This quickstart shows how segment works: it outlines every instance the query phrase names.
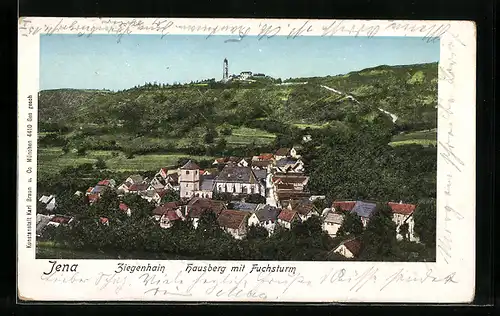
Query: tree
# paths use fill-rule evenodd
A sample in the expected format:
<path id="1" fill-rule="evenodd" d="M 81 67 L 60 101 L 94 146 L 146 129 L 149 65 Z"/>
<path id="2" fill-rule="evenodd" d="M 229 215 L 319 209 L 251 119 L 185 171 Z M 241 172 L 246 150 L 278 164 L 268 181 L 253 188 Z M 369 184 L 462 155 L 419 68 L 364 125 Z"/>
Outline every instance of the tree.
<path id="1" fill-rule="evenodd" d="M 409 230 L 409 224 L 407 223 L 402 223 L 399 228 L 399 232 L 402 236 L 404 241 L 408 240 Z"/>
<path id="2" fill-rule="evenodd" d="M 172 190 L 166 190 L 163 197 L 162 197 L 161 201 L 162 205 L 163 203 L 179 201 L 180 200 L 180 196 L 179 192 Z"/>
<path id="3" fill-rule="evenodd" d="M 105 161 L 100 157 L 99 157 L 96 162 L 95 165 L 98 170 L 103 170 L 107 168 Z"/>
<path id="4" fill-rule="evenodd" d="M 436 243 L 436 203 L 434 199 L 432 201 L 421 203 L 418 205 L 414 212 L 414 220 L 415 224 L 414 229 L 416 236 L 419 237 L 420 241 L 430 248 L 435 247 Z"/>
<path id="5" fill-rule="evenodd" d="M 209 237 L 220 237 L 223 232 L 218 223 L 216 214 L 212 210 L 206 209 L 208 210 L 204 210 L 199 219 L 198 224 L 197 231 L 201 233 L 204 238 Z"/>
<path id="6" fill-rule="evenodd" d="M 131 216 L 137 219 L 140 218 L 148 218 L 152 216 L 152 212 L 155 207 L 155 205 L 138 195 L 134 194 L 128 194 L 123 197 L 123 202 L 130 208 L 131 212 Z"/>
<path id="7" fill-rule="evenodd" d="M 246 202 L 249 203 L 253 203 L 257 204 L 266 203 L 266 198 L 263 196 L 259 194 L 249 194 L 245 199 Z"/>
<path id="8" fill-rule="evenodd" d="M 350 235 L 359 236 L 363 231 L 363 225 L 361 219 L 356 213 L 352 212 L 347 212 L 344 216 L 343 222 L 342 223 L 338 230 L 337 235 L 340 236 L 345 236 Z"/>
<path id="9" fill-rule="evenodd" d="M 268 237 L 269 233 L 268 232 L 264 227 L 260 226 L 250 225 L 248 228 L 247 234 L 246 235 L 246 239 L 249 240 L 263 239 Z"/>
<path id="10" fill-rule="evenodd" d="M 363 250 L 361 255 L 364 260 L 391 260 L 396 256 L 395 252 L 396 236 L 396 225 L 392 220 L 392 211 L 387 204 L 378 204 L 368 223 L 365 231 L 362 237 Z"/>

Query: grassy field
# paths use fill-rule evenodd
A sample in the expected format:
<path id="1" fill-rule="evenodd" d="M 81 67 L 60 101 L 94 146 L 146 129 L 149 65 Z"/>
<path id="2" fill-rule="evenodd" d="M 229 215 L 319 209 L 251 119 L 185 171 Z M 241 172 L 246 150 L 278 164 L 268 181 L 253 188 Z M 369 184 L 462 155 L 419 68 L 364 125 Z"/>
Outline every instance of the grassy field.
<path id="1" fill-rule="evenodd" d="M 313 124 L 297 123 L 293 123 L 292 125 L 300 129 L 304 129 L 308 128 L 313 129 L 318 129 L 323 128 L 329 125 L 329 123 L 319 124 Z"/>
<path id="2" fill-rule="evenodd" d="M 268 144 L 274 141 L 276 135 L 267 132 L 263 130 L 252 128 L 244 127 L 240 127 L 232 130 L 231 135 L 225 137 L 229 145 L 244 145 L 249 144 L 253 142 L 258 145 Z"/>
<path id="3" fill-rule="evenodd" d="M 431 130 L 421 131 L 400 134 L 394 136 L 391 143 L 388 143 L 392 146 L 397 146 L 411 144 L 417 144 L 425 146 L 433 145 L 437 145 L 437 132 L 436 128 Z"/>
<path id="4" fill-rule="evenodd" d="M 199 160 L 206 159 L 214 159 L 214 157 L 202 156 L 190 156 L 186 154 L 178 153 L 137 155 L 133 158 L 127 159 L 121 152 L 114 156 L 112 151 L 96 150 L 88 150 L 85 155 L 80 156 L 75 153 L 64 154 L 61 148 L 57 147 L 51 147 L 49 148 L 38 148 L 38 170 L 40 174 L 47 174 L 56 173 L 66 167 L 73 166 L 77 166 L 86 163 L 95 163 L 99 157 L 105 161 L 108 168 L 115 171 L 134 171 L 155 170 L 165 166 L 176 164 L 178 159 L 186 157 Z"/>

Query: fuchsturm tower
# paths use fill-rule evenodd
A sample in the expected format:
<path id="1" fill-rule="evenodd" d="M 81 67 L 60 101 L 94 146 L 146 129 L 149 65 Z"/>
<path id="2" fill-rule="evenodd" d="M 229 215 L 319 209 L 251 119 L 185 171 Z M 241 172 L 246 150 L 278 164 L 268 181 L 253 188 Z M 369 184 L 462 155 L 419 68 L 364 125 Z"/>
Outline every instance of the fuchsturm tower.
<path id="1" fill-rule="evenodd" d="M 226 57 L 223 62 L 223 81 L 227 81 L 228 79 L 228 61 Z"/>

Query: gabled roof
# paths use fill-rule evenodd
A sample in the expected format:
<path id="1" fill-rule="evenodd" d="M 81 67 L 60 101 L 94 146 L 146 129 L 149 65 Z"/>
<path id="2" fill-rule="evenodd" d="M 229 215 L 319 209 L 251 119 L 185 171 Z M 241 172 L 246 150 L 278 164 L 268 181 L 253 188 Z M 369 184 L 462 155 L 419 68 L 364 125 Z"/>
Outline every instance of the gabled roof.
<path id="1" fill-rule="evenodd" d="M 283 221 L 290 222 L 297 216 L 297 212 L 291 210 L 285 209 L 282 209 L 277 218 Z"/>
<path id="2" fill-rule="evenodd" d="M 181 219 L 175 210 L 167 210 L 166 212 L 161 215 L 164 216 L 170 221 L 179 220 Z"/>
<path id="3" fill-rule="evenodd" d="M 92 194 L 88 195 L 88 198 L 89 202 L 95 202 L 99 199 L 99 195 L 97 194 Z"/>
<path id="4" fill-rule="evenodd" d="M 94 187 L 91 192 L 94 193 L 99 193 L 104 191 L 108 188 L 105 186 L 98 185 Z"/>
<path id="5" fill-rule="evenodd" d="M 223 169 L 216 178 L 216 182 L 226 182 L 247 183 L 252 184 L 258 182 L 255 175 L 250 167 L 237 166 L 229 162 Z"/>
<path id="6" fill-rule="evenodd" d="M 354 257 L 356 257 L 360 254 L 361 246 L 362 246 L 361 242 L 358 238 L 355 238 L 344 241 L 339 246 L 343 245 L 352 253 Z"/>
<path id="7" fill-rule="evenodd" d="M 111 181 L 107 179 L 105 179 L 100 181 L 96 184 L 102 186 L 107 186 L 111 184 Z"/>
<path id="8" fill-rule="evenodd" d="M 324 220 L 324 222 L 332 223 L 341 225 L 343 221 L 344 217 L 342 214 L 332 212 L 328 212 Z"/>
<path id="9" fill-rule="evenodd" d="M 216 221 L 220 224 L 219 225 L 226 228 L 237 229 L 242 225 L 245 219 L 248 214 L 247 212 L 235 210 L 222 210 L 219 215 Z"/>
<path id="10" fill-rule="evenodd" d="M 101 224 L 104 224 L 109 223 L 109 219 L 105 217 L 100 217 L 100 219 L 99 219 Z"/>
<path id="11" fill-rule="evenodd" d="M 277 150 L 275 154 L 277 156 L 285 156 L 289 154 L 291 149 L 289 148 L 281 148 Z"/>
<path id="12" fill-rule="evenodd" d="M 254 160 L 251 162 L 251 166 L 253 167 L 262 168 L 266 168 L 270 165 L 274 163 L 273 162 L 272 160 Z"/>
<path id="13" fill-rule="evenodd" d="M 139 183 L 143 181 L 144 181 L 144 179 L 141 175 L 137 174 L 133 174 L 135 175 L 131 175 L 126 179 L 130 178 L 133 182 L 134 183 Z"/>
<path id="14" fill-rule="evenodd" d="M 208 199 L 206 198 L 194 197 L 186 204 L 187 212 L 191 218 L 199 218 L 204 210 L 209 210 L 214 211 L 218 215 L 222 210 L 226 208 L 225 203 L 222 201 Z"/>
<path id="15" fill-rule="evenodd" d="M 201 168 L 195 163 L 191 160 L 190 160 L 179 169 L 186 170 L 197 170 Z"/>
<path id="16" fill-rule="evenodd" d="M 249 211 L 255 211 L 259 204 L 243 202 L 239 201 L 232 201 L 233 208 L 234 210 Z"/>
<path id="17" fill-rule="evenodd" d="M 290 165 L 294 165 L 300 160 L 287 158 L 283 158 L 276 161 L 276 166 L 278 167 L 282 167 Z"/>
<path id="18" fill-rule="evenodd" d="M 124 203 L 120 203 L 119 205 L 119 209 L 126 212 L 126 210 L 127 212 L 129 208 L 128 205 L 127 205 Z"/>
<path id="19" fill-rule="evenodd" d="M 129 187 L 129 191 L 146 191 L 148 189 L 149 185 L 148 183 L 134 183 Z"/>
<path id="20" fill-rule="evenodd" d="M 411 215 L 414 211 L 417 205 L 400 203 L 392 202 L 388 202 L 389 207 L 392 209 L 393 213 L 405 215 Z"/>
<path id="21" fill-rule="evenodd" d="M 152 213 L 154 214 L 152 215 L 158 215 L 160 216 L 164 214 L 168 211 L 171 211 L 177 209 L 179 206 L 177 202 L 167 202 L 169 203 L 165 203 L 155 208 Z"/>
<path id="22" fill-rule="evenodd" d="M 60 223 L 61 224 L 66 224 L 70 222 L 72 218 L 67 216 L 55 216 L 50 219 L 50 222 Z"/>
<path id="23" fill-rule="evenodd" d="M 275 221 L 277 218 L 279 214 L 279 209 L 275 207 L 269 205 L 265 205 L 265 206 L 257 210 L 255 213 L 260 222 L 271 220 L 271 221 Z"/>
<path id="24" fill-rule="evenodd" d="M 295 184 L 293 183 L 301 184 L 299 183 L 305 184 L 309 181 L 309 177 L 302 174 L 283 174 L 281 173 L 279 174 L 274 175 L 272 180 L 274 183 L 278 182 L 290 184 Z"/>
<path id="25" fill-rule="evenodd" d="M 372 215 L 376 207 L 376 203 L 357 201 L 354 207 L 351 211 L 361 217 L 368 218 Z"/>
<path id="26" fill-rule="evenodd" d="M 261 153 L 260 155 L 256 156 L 255 156 L 251 159 L 255 159 L 253 158 L 260 160 L 272 160 L 274 158 L 274 154 L 270 153 Z"/>
<path id="27" fill-rule="evenodd" d="M 354 207 L 356 203 L 356 201 L 334 201 L 333 204 L 333 208 L 337 210 L 346 211 L 351 211 Z"/>

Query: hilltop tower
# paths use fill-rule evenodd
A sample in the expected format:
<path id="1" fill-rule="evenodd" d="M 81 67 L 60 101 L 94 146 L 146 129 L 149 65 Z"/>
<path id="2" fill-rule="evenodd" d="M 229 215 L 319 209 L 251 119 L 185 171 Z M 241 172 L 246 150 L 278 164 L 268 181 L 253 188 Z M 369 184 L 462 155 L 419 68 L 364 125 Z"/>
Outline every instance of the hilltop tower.
<path id="1" fill-rule="evenodd" d="M 229 79 L 228 70 L 228 61 L 226 57 L 223 62 L 223 81 L 227 81 Z"/>
<path id="2" fill-rule="evenodd" d="M 184 165 L 180 169 L 180 175 L 179 179 L 180 189 L 180 198 L 191 198 L 194 194 L 194 192 L 200 190 L 200 182 L 199 171 L 200 167 L 196 164 L 190 160 Z"/>

